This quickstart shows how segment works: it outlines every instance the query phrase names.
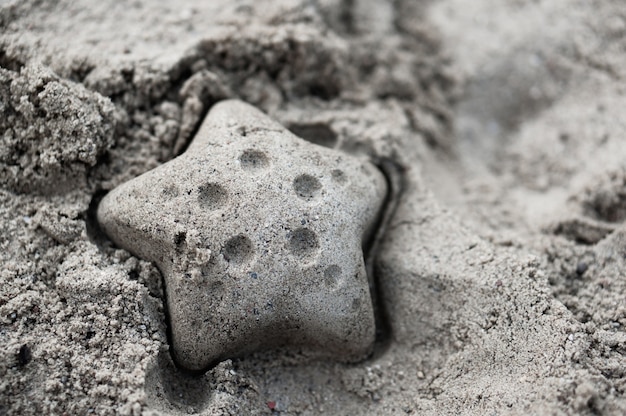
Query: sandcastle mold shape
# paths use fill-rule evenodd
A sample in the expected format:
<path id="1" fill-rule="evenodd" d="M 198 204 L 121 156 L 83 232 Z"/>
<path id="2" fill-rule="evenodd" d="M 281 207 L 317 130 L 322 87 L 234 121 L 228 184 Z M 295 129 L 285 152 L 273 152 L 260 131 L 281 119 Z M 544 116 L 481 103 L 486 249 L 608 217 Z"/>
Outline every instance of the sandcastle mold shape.
<path id="1" fill-rule="evenodd" d="M 357 361 L 371 353 L 375 337 L 375 320 L 362 246 L 374 227 L 387 193 L 387 184 L 381 172 L 369 161 L 303 141 L 254 107 L 237 100 L 226 100 L 213 107 L 187 151 L 181 156 L 114 189 L 103 198 L 96 214 L 103 230 L 117 245 L 146 260 L 155 262 L 164 277 L 174 360 L 189 370 L 202 370 L 219 361 L 265 348 L 294 346 L 342 361 Z"/>

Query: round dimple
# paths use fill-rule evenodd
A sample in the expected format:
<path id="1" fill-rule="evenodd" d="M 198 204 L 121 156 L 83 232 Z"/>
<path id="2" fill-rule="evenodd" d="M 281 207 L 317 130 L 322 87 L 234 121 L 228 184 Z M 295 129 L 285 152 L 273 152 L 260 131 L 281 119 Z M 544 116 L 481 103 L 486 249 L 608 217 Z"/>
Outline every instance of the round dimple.
<path id="1" fill-rule="evenodd" d="M 296 193 L 299 197 L 309 201 L 315 198 L 319 193 L 322 187 L 318 179 L 310 175 L 306 174 L 302 174 L 296 178 L 293 182 L 293 187 Z"/>
<path id="2" fill-rule="evenodd" d="M 305 258 L 310 257 L 315 254 L 319 246 L 317 235 L 312 230 L 305 228 L 300 228 L 289 234 L 288 248 L 292 254 L 300 258 Z"/>
<path id="3" fill-rule="evenodd" d="M 178 196 L 179 194 L 178 188 L 175 185 L 171 184 L 173 185 L 168 185 L 163 188 L 162 191 L 163 196 L 167 198 L 174 198 Z"/>
<path id="4" fill-rule="evenodd" d="M 225 244 L 222 251 L 225 260 L 230 263 L 238 264 L 242 264 L 250 260 L 254 253 L 253 245 L 250 239 L 244 235 L 238 235 L 229 239 Z"/>
<path id="5" fill-rule="evenodd" d="M 269 165 L 269 159 L 264 152 L 252 149 L 248 149 L 243 152 L 239 157 L 239 161 L 243 169 L 251 171 L 256 171 L 265 168 Z"/>
<path id="6" fill-rule="evenodd" d="M 345 183 L 347 180 L 345 173 L 341 170 L 339 169 L 335 169 L 331 171 L 331 176 L 333 180 L 339 183 Z"/>
<path id="7" fill-rule="evenodd" d="M 327 286 L 332 287 L 337 286 L 340 280 L 342 271 L 338 265 L 332 265 L 327 267 L 324 271 L 324 282 Z"/>
<path id="8" fill-rule="evenodd" d="M 201 207 L 206 209 L 213 210 L 218 209 L 226 203 L 228 197 L 228 193 L 225 188 L 220 185 L 213 183 L 208 183 L 208 184 L 198 187 L 198 201 Z"/>

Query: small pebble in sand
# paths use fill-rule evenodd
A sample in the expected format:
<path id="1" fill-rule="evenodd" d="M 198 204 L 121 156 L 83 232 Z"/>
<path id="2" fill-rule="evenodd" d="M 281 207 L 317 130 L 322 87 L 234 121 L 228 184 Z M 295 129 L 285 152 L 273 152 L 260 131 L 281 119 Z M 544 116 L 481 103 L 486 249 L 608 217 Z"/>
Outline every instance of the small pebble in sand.
<path id="1" fill-rule="evenodd" d="M 163 274 L 166 288 L 174 357 L 181 366 L 193 370 L 205 369 L 218 361 L 265 348 L 290 346 L 315 351 L 321 355 L 347 361 L 362 360 L 371 350 L 375 335 L 373 310 L 361 244 L 368 238 L 387 193 L 386 181 L 380 171 L 368 161 L 304 141 L 258 110 L 241 101 L 222 101 L 213 107 L 187 151 L 179 157 L 118 187 L 105 196 L 98 208 L 98 219 L 103 229 L 115 243 L 143 259 L 155 262 Z M 341 181 L 337 180 L 337 171 L 342 171 Z"/>

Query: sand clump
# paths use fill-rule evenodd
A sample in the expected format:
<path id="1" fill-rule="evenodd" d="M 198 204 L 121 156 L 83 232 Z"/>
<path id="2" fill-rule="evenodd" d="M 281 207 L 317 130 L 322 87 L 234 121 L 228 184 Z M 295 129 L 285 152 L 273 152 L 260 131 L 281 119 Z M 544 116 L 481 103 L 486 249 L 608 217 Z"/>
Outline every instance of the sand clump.
<path id="1" fill-rule="evenodd" d="M 419 2 L 410 1 L 210 2 L 72 2 L 0 1 L 0 345 L 0 414 L 272 414 L 624 414 L 626 298 L 624 280 L 623 138 L 624 44 L 626 10 L 620 1 L 593 2 L 496 0 Z M 106 192 L 174 158 L 189 144 L 211 106 L 231 97 L 253 104 L 304 139 L 377 162 L 392 161 L 386 172 L 396 210 L 376 242 L 376 258 L 370 271 L 382 320 L 372 356 L 356 364 L 323 361 L 291 351 L 266 351 L 223 361 L 203 374 L 188 374 L 173 364 L 167 332 L 164 289 L 158 268 L 113 245 L 99 229 L 95 212 Z M 250 152 L 238 161 L 250 170 L 263 169 L 265 162 Z M 299 198 L 305 203 L 322 191 L 303 179 Z M 219 194 L 207 190 L 206 204 L 219 203 Z M 246 257 L 227 250 L 232 261 Z"/>
<path id="2" fill-rule="evenodd" d="M 24 67 L 18 72 L 1 68 L 2 96 L 2 106 L 0 116 L 0 129 L 3 133 L 0 158 L 0 173 L 6 186 L 23 192 L 42 191 L 52 183 L 70 183 L 79 181 L 113 143 L 113 136 L 116 124 L 114 107 L 108 99 L 81 86 L 60 78 L 48 68 L 34 65 Z"/>

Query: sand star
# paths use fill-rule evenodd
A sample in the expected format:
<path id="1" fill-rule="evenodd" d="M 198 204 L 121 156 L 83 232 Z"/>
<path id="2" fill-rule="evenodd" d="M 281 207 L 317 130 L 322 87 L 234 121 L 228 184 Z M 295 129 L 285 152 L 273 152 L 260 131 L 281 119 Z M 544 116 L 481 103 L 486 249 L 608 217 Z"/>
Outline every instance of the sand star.
<path id="1" fill-rule="evenodd" d="M 174 357 L 181 366 L 193 370 L 204 369 L 218 361 L 264 348 L 294 346 L 346 361 L 359 360 L 370 352 L 375 336 L 373 311 L 361 244 L 373 228 L 387 191 L 385 179 L 378 169 L 368 161 L 304 141 L 252 106 L 236 100 L 221 101 L 213 107 L 187 151 L 181 156 L 118 187 L 105 196 L 98 207 L 98 219 L 104 231 L 117 245 L 146 260 L 155 262 L 164 276 Z"/>

